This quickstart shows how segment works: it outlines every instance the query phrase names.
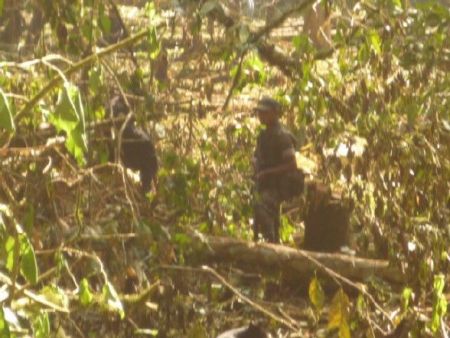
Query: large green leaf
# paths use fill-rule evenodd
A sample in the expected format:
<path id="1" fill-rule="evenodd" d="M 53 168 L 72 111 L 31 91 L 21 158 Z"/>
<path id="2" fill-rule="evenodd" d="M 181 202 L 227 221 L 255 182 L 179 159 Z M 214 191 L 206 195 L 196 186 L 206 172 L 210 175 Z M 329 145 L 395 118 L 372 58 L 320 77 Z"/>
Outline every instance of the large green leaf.
<path id="1" fill-rule="evenodd" d="M 330 305 L 328 328 L 332 330 L 337 328 L 339 333 L 339 338 L 350 338 L 350 332 L 348 324 L 349 310 L 350 302 L 348 297 L 342 289 L 340 289 L 333 298 L 331 306 Z"/>
<path id="2" fill-rule="evenodd" d="M 8 100 L 4 92 L 3 92 L 1 88 L 0 89 L 0 128 L 3 128 L 10 131 L 14 131 L 15 130 L 15 126 L 14 121 Z"/>
<path id="3" fill-rule="evenodd" d="M 56 107 L 54 113 L 50 115 L 50 122 L 55 126 L 58 131 L 64 131 L 66 134 L 66 147 L 68 150 L 75 158 L 80 165 L 84 165 L 85 161 L 84 155 L 87 150 L 87 141 L 85 129 L 85 116 L 80 93 L 77 87 L 71 84 L 66 82 L 60 90 Z"/>

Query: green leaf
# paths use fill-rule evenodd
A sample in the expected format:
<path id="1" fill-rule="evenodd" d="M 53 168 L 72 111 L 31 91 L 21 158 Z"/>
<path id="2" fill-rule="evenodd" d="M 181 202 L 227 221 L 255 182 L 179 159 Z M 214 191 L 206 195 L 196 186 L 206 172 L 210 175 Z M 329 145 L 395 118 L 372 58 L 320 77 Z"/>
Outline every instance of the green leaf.
<path id="1" fill-rule="evenodd" d="M 432 318 L 431 321 L 430 328 L 434 334 L 440 327 L 441 323 L 441 319 L 446 315 L 447 311 L 447 302 L 446 297 L 443 292 L 445 285 L 445 277 L 442 273 L 434 276 L 433 289 L 434 298 Z"/>
<path id="2" fill-rule="evenodd" d="M 35 253 L 33 248 L 29 239 L 26 235 L 22 234 L 20 235 L 20 239 L 21 269 L 21 273 L 30 284 L 35 284 L 38 279 L 38 268 Z"/>
<path id="3" fill-rule="evenodd" d="M 0 18 L 3 14 L 4 4 L 4 0 L 0 0 Z"/>
<path id="4" fill-rule="evenodd" d="M 186 248 L 191 242 L 192 241 L 190 237 L 183 233 L 176 233 L 173 240 L 181 249 Z"/>
<path id="5" fill-rule="evenodd" d="M 60 90 L 56 107 L 55 112 L 51 114 L 49 120 L 55 126 L 58 131 L 65 131 L 67 136 L 66 141 L 66 147 L 68 150 L 75 158 L 80 165 L 84 165 L 85 161 L 84 155 L 87 150 L 87 142 L 85 128 L 85 116 L 81 99 L 80 93 L 77 87 L 66 82 L 61 90 Z"/>
<path id="6" fill-rule="evenodd" d="M 0 337 L 3 338 L 7 338 L 11 337 L 10 332 L 9 326 L 5 318 L 3 307 L 0 307 Z"/>
<path id="7" fill-rule="evenodd" d="M 410 300 L 411 300 L 413 295 L 413 291 L 411 288 L 407 287 L 405 287 L 402 292 L 402 296 L 401 300 L 402 306 L 402 310 L 405 311 L 408 309 Z"/>
<path id="8" fill-rule="evenodd" d="M 10 236 L 9 235 L 5 243 L 6 259 L 6 267 L 10 273 L 11 272 L 12 272 L 14 265 L 14 263 L 16 260 L 14 256 L 15 252 L 14 247 L 15 249 L 15 241 L 14 237 Z"/>
<path id="9" fill-rule="evenodd" d="M 375 30 L 371 30 L 369 33 L 369 41 L 371 48 L 377 55 L 381 54 L 381 39 L 377 31 Z"/>
<path id="10" fill-rule="evenodd" d="M 157 33 L 155 28 L 151 28 L 149 32 L 149 40 L 148 38 L 149 44 L 149 55 L 151 60 L 155 60 L 157 56 L 158 56 L 160 52 L 161 46 L 158 40 Z"/>
<path id="11" fill-rule="evenodd" d="M 282 242 L 287 242 L 292 241 L 293 235 L 294 234 L 296 229 L 295 228 L 290 222 L 288 217 L 282 214 L 281 218 L 280 235 Z"/>
<path id="12" fill-rule="evenodd" d="M 296 36 L 292 39 L 292 42 L 294 46 L 296 51 L 300 53 L 304 53 L 310 50 L 311 50 L 311 43 L 310 43 L 307 35 L 305 34 L 301 34 Z"/>
<path id="13" fill-rule="evenodd" d="M 325 300 L 325 294 L 321 285 L 319 281 L 316 276 L 311 280 L 309 287 L 309 297 L 311 302 L 314 306 L 317 311 L 321 311 L 323 308 Z"/>
<path id="14" fill-rule="evenodd" d="M 339 338 L 351 338 L 350 330 L 347 321 L 343 321 L 345 322 L 342 322 L 339 328 Z"/>
<path id="15" fill-rule="evenodd" d="M 334 296 L 330 307 L 329 314 L 329 318 L 328 327 L 330 330 L 334 329 L 338 329 L 340 338 L 350 338 L 350 331 L 348 325 L 349 309 L 350 303 L 348 297 L 341 288 Z"/>
<path id="16" fill-rule="evenodd" d="M 0 89 L 0 128 L 3 128 L 10 131 L 14 131 L 15 130 L 15 126 L 14 121 L 8 100 L 4 92 L 3 92 L 1 88 Z"/>
<path id="17" fill-rule="evenodd" d="M 121 319 L 125 318 L 125 314 L 123 306 L 116 291 L 113 286 L 110 282 L 106 282 L 106 283 L 103 287 L 102 291 L 104 303 L 108 309 L 113 311 L 119 313 Z"/>
<path id="18" fill-rule="evenodd" d="M 85 306 L 90 305 L 93 299 L 93 295 L 90 289 L 89 283 L 88 283 L 87 279 L 84 278 L 81 282 L 80 284 L 79 295 L 80 303 Z"/>
<path id="19" fill-rule="evenodd" d="M 49 317 L 47 312 L 43 312 L 38 316 L 37 316 L 33 323 L 33 325 L 34 337 L 39 338 L 45 338 L 50 337 L 50 322 Z"/>
<path id="20" fill-rule="evenodd" d="M 105 6 L 102 4 L 100 4 L 99 9 L 99 17 L 98 15 L 99 21 L 99 25 L 101 29 L 104 33 L 109 34 L 111 31 L 112 24 L 111 20 L 107 14 L 105 12 Z"/>

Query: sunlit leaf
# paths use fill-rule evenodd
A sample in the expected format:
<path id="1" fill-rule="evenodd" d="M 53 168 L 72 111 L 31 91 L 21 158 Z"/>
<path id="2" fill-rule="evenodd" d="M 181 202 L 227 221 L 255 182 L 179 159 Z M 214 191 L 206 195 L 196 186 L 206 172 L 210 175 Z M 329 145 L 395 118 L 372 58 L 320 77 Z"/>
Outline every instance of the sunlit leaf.
<path id="1" fill-rule="evenodd" d="M 149 30 L 149 40 L 148 38 L 149 44 L 149 55 L 150 59 L 154 60 L 159 55 L 161 46 L 158 38 L 157 33 L 155 28 L 153 28 Z"/>
<path id="2" fill-rule="evenodd" d="M 405 287 L 402 292 L 402 310 L 405 311 L 408 309 L 411 298 L 412 300 L 413 295 L 413 291 L 411 288 L 407 287 Z"/>
<path id="3" fill-rule="evenodd" d="M 316 276 L 311 280 L 311 281 L 309 285 L 309 298 L 311 302 L 314 306 L 317 311 L 321 311 L 323 308 L 325 300 L 325 294 L 319 281 Z"/>
<path id="4" fill-rule="evenodd" d="M 41 312 L 36 318 L 33 322 L 33 325 L 34 337 L 39 338 L 46 338 L 51 336 L 50 325 L 50 320 L 47 312 Z"/>
<path id="5" fill-rule="evenodd" d="M 334 296 L 330 307 L 329 314 L 328 329 L 339 329 L 339 338 L 345 338 L 350 337 L 350 333 L 348 325 L 349 310 L 350 302 L 348 297 L 341 288 Z"/>
<path id="6" fill-rule="evenodd" d="M 57 130 L 66 132 L 66 146 L 68 150 L 75 158 L 80 165 L 84 165 L 85 161 L 84 155 L 87 150 L 87 143 L 85 127 L 85 116 L 80 94 L 78 87 L 66 82 L 60 90 L 56 107 L 55 112 L 50 115 L 50 122 L 55 126 Z"/>
<path id="7" fill-rule="evenodd" d="M 0 128 L 3 128 L 10 131 L 14 131 L 15 130 L 15 126 L 14 121 L 10 107 L 8 100 L 5 94 L 0 87 Z"/>
<path id="8" fill-rule="evenodd" d="M 369 39 L 371 48 L 378 56 L 381 52 L 381 39 L 377 31 L 375 30 L 371 30 L 369 33 Z"/>
<path id="9" fill-rule="evenodd" d="M 11 273 L 12 271 L 14 266 L 14 262 L 19 259 L 18 258 L 16 259 L 14 255 L 15 255 L 15 241 L 14 237 L 10 236 L 9 235 L 5 243 L 6 259 L 6 267 Z"/>
<path id="10" fill-rule="evenodd" d="M 122 302 L 121 302 L 117 293 L 115 289 L 111 283 L 110 282 L 106 282 L 102 290 L 103 299 L 106 306 L 109 310 L 116 312 L 119 314 L 121 319 L 125 318 L 125 314 Z"/>
<path id="11" fill-rule="evenodd" d="M 281 218 L 280 231 L 280 237 L 283 242 L 288 242 L 292 240 L 292 236 L 295 232 L 295 227 L 290 223 L 289 218 L 283 215 Z"/>
<path id="12" fill-rule="evenodd" d="M 89 305 L 92 301 L 93 299 L 93 295 L 90 289 L 89 283 L 88 283 L 87 279 L 84 278 L 80 283 L 79 292 L 80 303 L 85 306 Z"/>
<path id="13" fill-rule="evenodd" d="M 339 327 L 339 338 L 351 338 L 350 329 L 348 324 L 347 321 L 343 321 Z"/>
<path id="14" fill-rule="evenodd" d="M 445 286 L 445 282 L 446 278 L 443 274 L 434 275 L 433 290 L 434 297 L 433 302 L 433 310 L 431 322 L 430 327 L 433 332 L 437 332 L 441 325 L 441 319 L 446 315 L 447 311 L 447 300 L 445 295 L 443 292 Z"/>

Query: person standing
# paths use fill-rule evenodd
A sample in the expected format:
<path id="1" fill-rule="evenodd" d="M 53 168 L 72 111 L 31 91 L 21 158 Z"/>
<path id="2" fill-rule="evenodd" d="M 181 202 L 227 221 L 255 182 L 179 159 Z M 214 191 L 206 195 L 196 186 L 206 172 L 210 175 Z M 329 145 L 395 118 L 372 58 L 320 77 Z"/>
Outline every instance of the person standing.
<path id="1" fill-rule="evenodd" d="M 254 209 L 253 231 L 255 241 L 261 238 L 269 242 L 279 243 L 280 209 L 281 203 L 300 193 L 303 189 L 304 181 L 303 174 L 297 167 L 295 155 L 296 139 L 288 130 L 281 125 L 280 120 L 282 112 L 281 105 L 275 100 L 269 97 L 263 97 L 258 103 L 254 110 L 264 128 L 258 135 L 253 161 L 255 173 L 256 189 Z"/>

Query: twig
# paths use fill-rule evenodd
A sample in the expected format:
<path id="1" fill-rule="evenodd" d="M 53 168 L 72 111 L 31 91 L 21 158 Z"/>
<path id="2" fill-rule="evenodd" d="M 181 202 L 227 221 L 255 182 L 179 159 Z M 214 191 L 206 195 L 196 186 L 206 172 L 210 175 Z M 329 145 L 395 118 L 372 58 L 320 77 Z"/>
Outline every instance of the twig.
<path id="1" fill-rule="evenodd" d="M 392 325 L 394 324 L 388 313 L 378 304 L 370 293 L 366 291 L 365 287 L 362 286 L 339 274 L 321 263 L 316 259 L 309 255 L 305 252 L 301 250 L 298 250 L 299 253 L 307 259 L 314 263 L 317 266 L 323 270 L 331 277 L 336 280 L 339 280 L 350 286 L 354 288 L 366 296 L 374 305 L 389 321 Z"/>
<path id="2" fill-rule="evenodd" d="M 67 313 L 69 312 L 68 309 L 62 307 L 49 301 L 43 297 L 27 289 L 23 290 L 24 295 L 37 303 L 44 305 L 56 311 Z M 12 287 L 14 283 L 13 283 L 9 277 L 0 272 L 0 281 L 5 284 L 6 284 L 11 287 Z M 15 282 L 16 286 L 17 290 L 22 289 L 22 286 L 16 283 Z"/>
<path id="3" fill-rule="evenodd" d="M 248 43 L 256 43 L 260 38 L 269 33 L 274 29 L 283 24 L 285 20 L 295 13 L 302 12 L 308 7 L 318 0 L 307 0 L 297 5 L 293 8 L 285 11 L 275 20 L 271 22 L 253 34 L 249 38 Z"/>
<path id="4" fill-rule="evenodd" d="M 235 294 L 242 300 L 254 308 L 263 313 L 272 319 L 282 324 L 290 329 L 295 332 L 299 331 L 299 328 L 293 325 L 287 321 L 283 318 L 275 314 L 256 303 L 244 295 L 227 281 L 218 273 L 213 269 L 207 266 L 202 266 L 202 270 L 208 272 L 218 279 L 218 280 Z"/>
<path id="5" fill-rule="evenodd" d="M 241 53 L 237 70 L 235 76 L 234 76 L 232 84 L 228 92 L 228 94 L 222 108 L 223 112 L 227 107 L 232 96 L 234 90 L 238 84 L 241 76 L 242 68 L 242 64 L 246 54 L 247 50 L 245 50 L 245 51 Z"/>

